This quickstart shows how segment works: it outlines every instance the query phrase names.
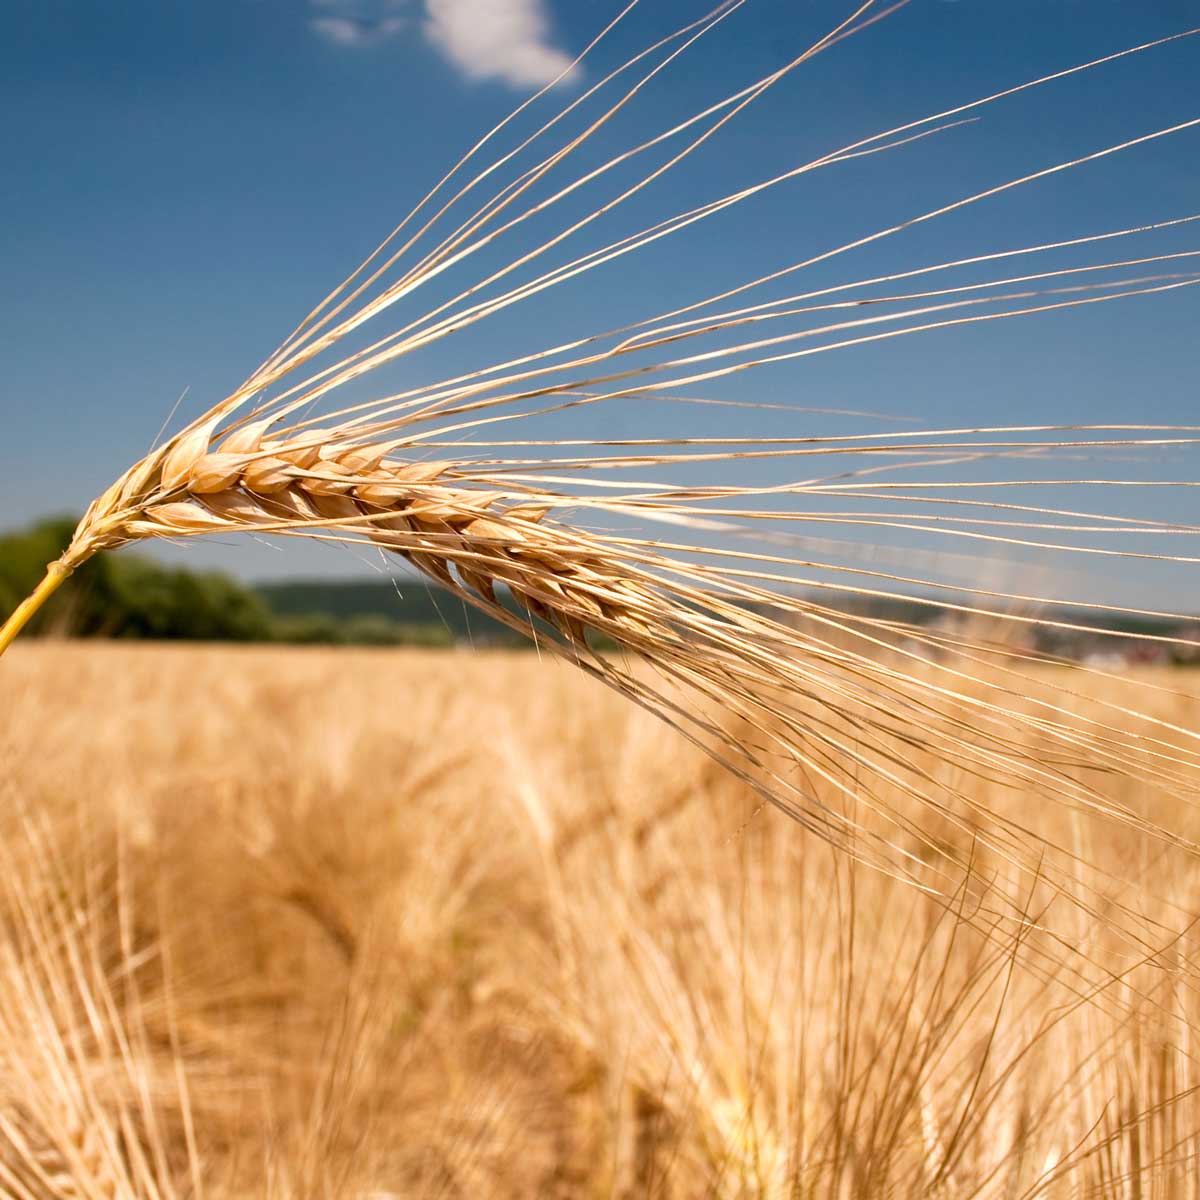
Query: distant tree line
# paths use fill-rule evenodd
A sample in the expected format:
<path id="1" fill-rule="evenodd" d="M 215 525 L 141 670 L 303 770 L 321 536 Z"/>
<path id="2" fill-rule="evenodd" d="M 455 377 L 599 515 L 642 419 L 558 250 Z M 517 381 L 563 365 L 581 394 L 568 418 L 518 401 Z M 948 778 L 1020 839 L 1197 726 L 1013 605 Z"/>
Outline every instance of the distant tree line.
<path id="1" fill-rule="evenodd" d="M 437 622 L 404 622 L 373 613 L 343 618 L 325 613 L 278 613 L 257 592 L 222 573 L 167 567 L 129 551 L 95 556 L 78 569 L 30 624 L 31 635 L 256 642 L 448 645 L 454 640 L 451 631 Z M 46 564 L 58 558 L 68 545 L 77 521 L 72 517 L 42 520 L 26 530 L 0 535 L 0 617 L 8 615 L 43 577 Z"/>

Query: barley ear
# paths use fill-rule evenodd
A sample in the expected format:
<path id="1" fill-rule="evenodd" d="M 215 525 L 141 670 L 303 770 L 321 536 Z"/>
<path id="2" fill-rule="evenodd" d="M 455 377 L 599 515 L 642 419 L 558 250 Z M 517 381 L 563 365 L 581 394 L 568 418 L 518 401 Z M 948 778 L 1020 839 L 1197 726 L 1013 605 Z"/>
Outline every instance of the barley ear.
<path id="1" fill-rule="evenodd" d="M 59 561 L 48 565 L 45 576 L 38 586 L 13 612 L 0 628 L 0 655 L 4 652 L 20 631 L 72 572 L 72 568 L 62 565 Z"/>

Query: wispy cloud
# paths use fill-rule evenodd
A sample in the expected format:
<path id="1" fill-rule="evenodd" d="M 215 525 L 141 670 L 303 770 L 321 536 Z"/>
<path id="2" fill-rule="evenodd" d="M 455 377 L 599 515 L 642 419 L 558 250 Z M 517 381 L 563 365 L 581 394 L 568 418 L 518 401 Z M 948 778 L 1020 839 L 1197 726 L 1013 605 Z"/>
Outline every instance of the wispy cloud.
<path id="1" fill-rule="evenodd" d="M 570 67 L 571 59 L 549 42 L 549 23 L 542 0 L 425 0 L 427 16 L 425 31 L 427 38 L 450 62 L 472 80 L 497 79 L 517 87 L 539 87 L 551 82 Z"/>
<path id="2" fill-rule="evenodd" d="M 310 0 L 310 7 L 316 12 L 307 21 L 311 30 L 333 45 L 348 48 L 363 48 L 393 38 L 410 26 L 408 18 L 396 14 L 396 10 L 404 6 L 404 0 L 376 0 L 375 4 L 367 0 Z"/>
<path id="3" fill-rule="evenodd" d="M 309 24 L 311 29 L 326 40 L 336 45 L 354 48 L 369 46 L 393 37 L 405 29 L 409 23 L 403 18 L 386 18 L 378 20 L 341 16 L 319 16 L 310 19 Z"/>

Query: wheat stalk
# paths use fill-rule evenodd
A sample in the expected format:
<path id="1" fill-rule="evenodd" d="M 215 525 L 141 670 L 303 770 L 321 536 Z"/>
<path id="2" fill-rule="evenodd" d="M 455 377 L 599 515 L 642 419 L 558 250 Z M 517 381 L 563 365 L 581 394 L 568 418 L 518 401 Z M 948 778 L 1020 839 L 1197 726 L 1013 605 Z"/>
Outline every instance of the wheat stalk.
<path id="1" fill-rule="evenodd" d="M 1200 125 L 1189 119 L 1007 180 L 700 300 L 405 390 L 313 415 L 336 389 L 806 174 L 942 133 L 984 105 L 1195 33 L 1191 30 L 1026 82 L 830 150 L 803 164 L 544 267 L 545 257 L 660 179 L 793 71 L 887 14 L 869 0 L 780 69 L 559 184 L 577 153 L 687 49 L 732 18 L 746 0 L 733 0 L 629 59 L 463 183 L 456 182 L 509 125 L 509 117 L 481 140 L 358 270 L 328 296 L 240 388 L 129 469 L 88 508 L 67 551 L 0 631 L 0 653 L 69 573 L 94 554 L 140 540 L 247 532 L 362 542 L 399 557 L 471 603 L 554 648 L 674 725 L 804 824 L 856 855 L 948 895 L 978 845 L 1007 869 L 1048 882 L 1090 912 L 1100 911 L 1110 880 L 1080 875 L 1077 857 L 961 784 L 917 766 L 918 750 L 993 788 L 1034 789 L 1062 810 L 1124 823 L 1167 843 L 1193 848 L 1173 824 L 1114 795 L 1106 783 L 1118 776 L 1186 805 L 1195 803 L 1199 736 L 1116 700 L 1079 712 L 1069 685 L 1033 674 L 1039 655 L 966 636 L 859 616 L 807 596 L 832 591 L 866 599 L 926 589 L 913 601 L 961 618 L 993 619 L 1012 627 L 1080 628 L 1074 617 L 1029 611 L 1044 596 L 952 582 L 914 566 L 913 554 L 848 566 L 837 557 L 863 548 L 810 535 L 805 524 L 930 535 L 970 552 L 996 545 L 1049 549 L 1089 561 L 1196 562 L 1160 548 L 1196 528 L 1072 503 L 1049 506 L 976 498 L 974 482 L 921 482 L 920 471 L 969 461 L 1042 465 L 1068 456 L 1195 447 L 1198 430 L 1157 425 L 973 427 L 837 437 L 532 440 L 521 423 L 566 410 L 618 401 L 713 402 L 687 392 L 746 371 L 902 337 L 1185 290 L 1200 283 L 1196 250 L 1136 254 L 1078 266 L 988 274 L 1012 261 L 1190 228 L 1197 214 L 870 276 L 746 304 L 746 294 L 928 221 Z M 367 323 L 594 187 L 659 151 L 668 157 L 597 205 L 395 329 L 329 362 L 326 353 L 365 333 Z M 816 476 L 780 484 L 678 484 L 671 471 L 750 460 L 814 466 Z M 1120 496 L 1156 481 L 1100 474 L 1044 479 L 1033 472 L 989 486 L 1108 487 Z M 1109 906 L 1105 920 L 1143 951 L 1153 933 L 1130 906 Z M 519 159 L 595 102 L 602 111 L 528 168 Z M 596 518 L 670 527 L 672 539 L 588 528 Z M 431 249 L 419 244 L 461 205 L 471 208 Z M 595 652 L 595 633 L 631 652 L 632 663 Z M 1032 758 L 1028 738 L 1050 739 L 1053 758 Z M 973 270 L 968 281 L 928 287 L 930 279 Z M 1084 596 L 1081 608 L 1131 612 Z M 899 466 L 913 469 L 917 482 L 888 478 Z"/>

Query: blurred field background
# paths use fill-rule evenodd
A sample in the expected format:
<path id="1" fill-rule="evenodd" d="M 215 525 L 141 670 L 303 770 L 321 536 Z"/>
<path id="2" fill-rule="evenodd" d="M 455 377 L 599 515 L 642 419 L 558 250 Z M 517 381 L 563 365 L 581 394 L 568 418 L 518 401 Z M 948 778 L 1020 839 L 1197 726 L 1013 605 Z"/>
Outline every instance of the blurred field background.
<path id="1" fill-rule="evenodd" d="M 1196 937 L 1180 914 L 1200 885 L 1196 863 L 1123 831 L 1062 815 L 1058 841 L 1145 884 L 1139 896 L 1111 892 L 1164 935 L 1143 953 L 1119 946 L 1120 971 L 1098 970 L 1100 926 L 1036 887 L 1025 896 L 1026 927 L 990 918 L 989 893 L 1006 885 L 1003 864 L 983 861 L 949 907 L 826 848 L 656 721 L 566 665 L 527 654 L 30 641 L 6 656 L 0 704 L 0 1192 L 17 1197 L 575 1197 L 1186 1197 L 1198 1194 Z M 1190 672 L 1147 672 L 1147 705 L 1194 728 L 1200 703 L 1186 697 Z M 1030 822 L 1050 820 L 1031 799 Z"/>

